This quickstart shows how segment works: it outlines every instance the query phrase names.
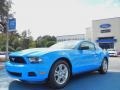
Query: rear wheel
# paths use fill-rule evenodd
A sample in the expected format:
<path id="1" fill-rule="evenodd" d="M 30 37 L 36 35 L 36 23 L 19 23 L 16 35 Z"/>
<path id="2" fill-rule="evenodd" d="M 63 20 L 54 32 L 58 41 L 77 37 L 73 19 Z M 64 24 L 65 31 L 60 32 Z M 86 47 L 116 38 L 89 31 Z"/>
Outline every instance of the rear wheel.
<path id="1" fill-rule="evenodd" d="M 100 74 L 104 74 L 107 73 L 108 69 L 108 61 L 105 59 L 104 59 L 99 70 Z"/>
<path id="2" fill-rule="evenodd" d="M 63 88 L 68 82 L 70 78 L 70 69 L 69 65 L 66 61 L 62 60 L 60 60 L 56 62 L 53 66 L 50 73 L 49 78 L 49 82 L 51 87 L 54 88 Z"/>

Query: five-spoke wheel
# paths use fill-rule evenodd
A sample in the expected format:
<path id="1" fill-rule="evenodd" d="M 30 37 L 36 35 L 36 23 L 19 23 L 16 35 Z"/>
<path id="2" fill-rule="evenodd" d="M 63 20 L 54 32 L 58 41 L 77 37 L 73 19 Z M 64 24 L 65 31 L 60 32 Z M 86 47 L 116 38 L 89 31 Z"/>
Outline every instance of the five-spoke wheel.
<path id="1" fill-rule="evenodd" d="M 105 59 L 104 59 L 99 70 L 99 71 L 101 74 L 105 74 L 108 70 L 108 61 Z"/>
<path id="2" fill-rule="evenodd" d="M 67 83 L 70 77 L 70 67 L 68 63 L 67 62 L 63 60 L 60 60 L 56 62 L 51 69 L 51 74 L 50 72 L 49 78 L 50 86 L 53 88 L 60 88 L 64 87 Z"/>

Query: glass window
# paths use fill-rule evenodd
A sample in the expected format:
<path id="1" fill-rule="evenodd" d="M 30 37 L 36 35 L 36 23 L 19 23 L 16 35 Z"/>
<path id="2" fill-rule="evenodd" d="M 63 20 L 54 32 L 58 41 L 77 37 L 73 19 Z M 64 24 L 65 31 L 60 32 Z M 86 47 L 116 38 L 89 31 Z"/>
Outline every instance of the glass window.
<path id="1" fill-rule="evenodd" d="M 82 42 L 80 45 L 80 47 L 89 47 L 89 50 L 95 50 L 95 45 L 93 43 L 89 42 Z"/>
<path id="2" fill-rule="evenodd" d="M 50 48 L 63 49 L 74 49 L 79 42 L 80 41 L 74 41 L 76 40 L 72 41 L 69 41 L 59 42 L 51 46 Z"/>

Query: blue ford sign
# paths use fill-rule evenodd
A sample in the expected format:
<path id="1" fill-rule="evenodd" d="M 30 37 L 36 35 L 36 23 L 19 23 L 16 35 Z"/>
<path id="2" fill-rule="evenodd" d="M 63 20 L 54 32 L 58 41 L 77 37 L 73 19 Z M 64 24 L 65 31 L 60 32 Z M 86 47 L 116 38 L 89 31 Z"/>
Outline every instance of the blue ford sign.
<path id="1" fill-rule="evenodd" d="M 16 31 L 16 19 L 14 18 L 10 19 L 8 19 L 8 31 Z"/>
<path id="2" fill-rule="evenodd" d="M 104 24 L 100 25 L 100 28 L 107 28 L 111 27 L 111 24 Z"/>

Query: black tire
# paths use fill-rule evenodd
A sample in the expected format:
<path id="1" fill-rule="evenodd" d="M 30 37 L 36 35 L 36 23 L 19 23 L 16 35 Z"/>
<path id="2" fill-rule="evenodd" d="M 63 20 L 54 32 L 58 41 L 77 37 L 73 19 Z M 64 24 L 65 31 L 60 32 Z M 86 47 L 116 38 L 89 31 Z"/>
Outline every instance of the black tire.
<path id="1" fill-rule="evenodd" d="M 49 74 L 49 84 L 51 88 L 59 89 L 65 87 L 66 85 L 67 84 L 70 78 L 70 67 L 69 64 L 66 61 L 62 60 L 57 61 L 52 67 Z M 56 75 L 58 75 L 58 76 L 55 76 L 55 71 L 56 71 L 56 73 L 58 73 L 59 72 L 59 69 L 58 69 L 60 65 L 66 66 L 64 67 L 64 69 L 66 69 L 67 71 L 66 74 L 64 73 L 64 74 L 62 74 L 63 75 L 65 74 L 66 76 L 64 78 L 66 78 L 65 81 L 63 80 L 64 82 L 60 84 L 60 83 L 58 83 L 56 79 L 58 79 L 58 77 L 62 77 L 61 80 L 59 78 L 60 82 L 61 82 L 62 79 L 63 79 L 63 76 L 60 76 L 60 74 L 56 74 Z M 63 67 L 62 68 L 63 69 Z M 67 68 L 67 69 L 66 68 Z M 58 71 L 57 70 L 58 70 Z M 67 78 L 66 77 L 67 77 Z"/>
<path id="2" fill-rule="evenodd" d="M 104 74 L 107 73 L 108 69 L 108 62 L 105 58 L 102 62 L 101 66 L 98 71 L 99 71 L 100 74 Z"/>

